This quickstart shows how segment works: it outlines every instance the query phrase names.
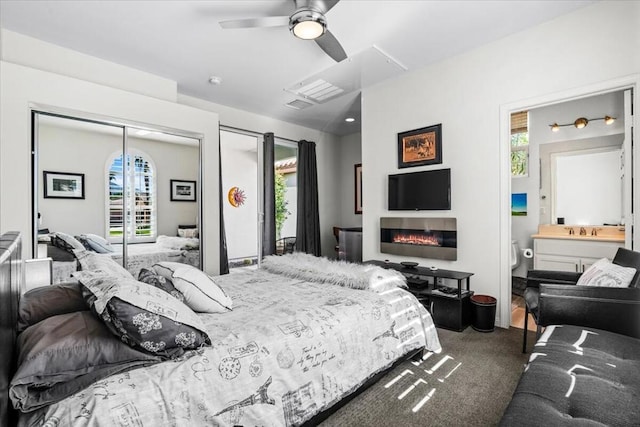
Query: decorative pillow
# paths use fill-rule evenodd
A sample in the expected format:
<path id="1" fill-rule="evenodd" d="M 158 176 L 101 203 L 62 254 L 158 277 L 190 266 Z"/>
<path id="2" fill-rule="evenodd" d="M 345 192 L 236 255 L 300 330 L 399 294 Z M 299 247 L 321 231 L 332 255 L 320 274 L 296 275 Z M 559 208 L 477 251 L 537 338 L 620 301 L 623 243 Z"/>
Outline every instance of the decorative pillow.
<path id="1" fill-rule="evenodd" d="M 198 229 L 196 228 L 190 228 L 186 229 L 180 228 L 178 230 L 178 235 L 179 237 L 192 238 L 197 238 L 198 236 Z"/>
<path id="2" fill-rule="evenodd" d="M 89 311 L 80 311 L 51 317 L 29 327 L 17 339 L 18 357 L 18 368 L 11 382 L 9 394 L 15 408 L 24 412 L 32 411 L 63 399 L 108 376 L 134 368 L 161 362 L 160 357 L 133 349 L 114 337 L 104 324 Z"/>
<path id="3" fill-rule="evenodd" d="M 179 291 L 175 288 L 171 280 L 157 274 L 152 270 L 146 268 L 142 268 L 139 273 L 138 278 L 139 281 L 146 283 L 164 291 L 168 293 L 180 301 L 184 303 L 184 295 Z"/>
<path id="4" fill-rule="evenodd" d="M 398 271 L 390 269 L 386 269 L 376 266 L 371 266 L 369 267 L 375 267 L 368 271 L 369 275 L 369 285 L 368 289 L 379 293 L 393 289 L 398 288 L 408 289 L 406 277 Z"/>
<path id="5" fill-rule="evenodd" d="M 341 261 L 337 261 L 300 252 L 278 256 L 266 256 L 260 267 L 274 274 L 279 274 L 287 277 L 319 283 L 324 283 L 357 289 L 379 292 L 396 287 L 406 287 L 406 279 L 398 272 L 371 265 L 363 265 Z"/>
<path id="6" fill-rule="evenodd" d="M 76 261 L 76 257 L 73 253 L 49 243 L 47 246 L 47 256 L 51 258 L 54 261 L 59 261 L 63 262 Z"/>
<path id="7" fill-rule="evenodd" d="M 87 310 L 88 307 L 83 297 L 80 283 L 72 283 L 46 286 L 35 288 L 26 292 L 20 299 L 18 312 L 17 333 L 20 333 L 30 326 L 50 317 L 62 314 L 70 313 Z"/>
<path id="8" fill-rule="evenodd" d="M 72 236 L 68 234 L 61 232 L 55 232 L 50 234 L 51 238 L 51 243 L 55 246 L 68 251 L 71 252 L 75 250 L 84 250 L 85 248 L 79 241 Z"/>
<path id="9" fill-rule="evenodd" d="M 154 271 L 161 276 L 170 279 L 175 287 L 184 295 L 185 303 L 192 309 L 197 312 L 216 313 L 223 313 L 232 310 L 232 302 L 222 288 L 214 282 L 212 278 L 200 270 L 192 266 L 185 264 L 173 262 L 161 262 L 153 265 Z"/>
<path id="10" fill-rule="evenodd" d="M 100 253 L 111 253 L 115 251 L 108 241 L 102 237 L 94 234 L 83 234 L 76 237 L 86 248 L 95 252 Z"/>
<path id="11" fill-rule="evenodd" d="M 109 255 L 105 254 L 97 254 L 86 250 L 76 251 L 74 253 L 80 264 L 82 271 L 100 271 L 104 275 L 113 275 L 124 278 L 133 279 L 132 275 Z"/>
<path id="12" fill-rule="evenodd" d="M 635 268 L 621 266 L 611 263 L 608 259 L 604 258 L 591 265 L 580 277 L 576 285 L 611 287 L 628 287 L 636 272 Z"/>
<path id="13" fill-rule="evenodd" d="M 183 354 L 185 349 L 195 349 L 210 342 L 203 323 L 197 315 L 184 304 L 165 292 L 148 284 L 131 279 L 104 275 L 91 271 L 78 273 L 78 280 L 88 289 L 82 293 L 91 307 L 113 333 L 126 343 L 166 358 L 174 358 Z"/>

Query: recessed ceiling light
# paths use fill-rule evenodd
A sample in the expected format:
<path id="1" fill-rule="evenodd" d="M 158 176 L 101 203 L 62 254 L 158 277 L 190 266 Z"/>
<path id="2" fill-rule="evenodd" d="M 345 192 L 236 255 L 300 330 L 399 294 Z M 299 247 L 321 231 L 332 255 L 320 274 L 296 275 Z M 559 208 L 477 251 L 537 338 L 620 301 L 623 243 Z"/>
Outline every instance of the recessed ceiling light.
<path id="1" fill-rule="evenodd" d="M 349 117 L 345 119 L 345 121 L 350 123 L 355 121 L 355 118 Z"/>
<path id="2" fill-rule="evenodd" d="M 210 76 L 208 81 L 209 81 L 210 84 L 216 85 L 220 85 L 222 81 L 222 80 L 220 77 L 216 76 Z"/>
<path id="3" fill-rule="evenodd" d="M 143 130 L 142 129 L 135 131 L 136 135 L 143 136 L 144 136 L 151 133 L 151 132 L 147 130 Z"/>

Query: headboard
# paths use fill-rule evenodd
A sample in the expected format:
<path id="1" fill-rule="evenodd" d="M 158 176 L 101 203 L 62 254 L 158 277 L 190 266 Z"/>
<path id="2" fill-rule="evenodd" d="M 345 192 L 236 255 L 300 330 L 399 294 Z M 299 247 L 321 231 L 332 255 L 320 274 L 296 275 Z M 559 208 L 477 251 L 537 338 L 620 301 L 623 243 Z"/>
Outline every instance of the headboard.
<path id="1" fill-rule="evenodd" d="M 24 286 L 24 278 L 21 255 L 22 247 L 21 234 L 17 232 L 8 232 L 0 235 L 0 368 L 1 372 L 0 377 L 0 426 L 16 425 L 15 413 L 10 407 L 8 391 L 10 382 L 14 369 L 14 349 L 19 297 Z"/>

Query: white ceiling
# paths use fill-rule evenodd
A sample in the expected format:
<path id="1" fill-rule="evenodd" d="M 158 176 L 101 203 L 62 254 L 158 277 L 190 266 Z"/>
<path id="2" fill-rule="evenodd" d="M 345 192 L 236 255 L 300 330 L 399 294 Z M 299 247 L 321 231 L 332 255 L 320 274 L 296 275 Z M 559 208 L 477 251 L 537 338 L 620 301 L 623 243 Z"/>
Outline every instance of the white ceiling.
<path id="1" fill-rule="evenodd" d="M 222 20 L 287 15 L 295 9 L 293 0 L 229 1 L 10 1 L 0 0 L 0 27 L 81 52 L 177 81 L 179 93 L 339 135 L 360 132 L 360 87 L 429 65 L 595 2 L 591 0 L 511 1 L 342 0 L 326 14 L 328 26 L 350 58 L 364 58 L 374 50 L 400 67 L 393 72 L 361 78 L 348 73 L 362 73 L 378 67 L 365 60 L 358 62 L 357 70 L 336 63 L 313 42 L 296 39 L 286 27 L 223 30 L 218 23 Z M 342 73 L 342 80 L 357 80 L 341 97 L 300 110 L 284 106 L 298 97 L 289 90 L 302 82 Z M 211 85 L 207 80 L 213 75 L 223 79 L 220 85 Z M 349 115 L 357 120 L 350 124 L 343 121 Z"/>

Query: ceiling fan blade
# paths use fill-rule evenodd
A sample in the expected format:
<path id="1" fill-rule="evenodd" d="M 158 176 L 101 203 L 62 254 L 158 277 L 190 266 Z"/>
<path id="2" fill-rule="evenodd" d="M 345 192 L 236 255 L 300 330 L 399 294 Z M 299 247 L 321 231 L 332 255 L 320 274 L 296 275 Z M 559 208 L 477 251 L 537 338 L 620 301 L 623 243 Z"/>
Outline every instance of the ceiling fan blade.
<path id="1" fill-rule="evenodd" d="M 311 0 L 310 2 L 310 6 L 312 6 L 321 11 L 321 12 L 326 14 L 329 10 L 333 8 L 340 0 Z"/>
<path id="2" fill-rule="evenodd" d="M 347 58 L 347 54 L 333 34 L 327 29 L 323 35 L 315 40 L 318 45 L 332 58 L 337 62 L 339 62 Z"/>
<path id="3" fill-rule="evenodd" d="M 245 19 L 236 20 L 220 21 L 219 23 L 222 28 L 225 29 L 252 28 L 257 27 L 266 27 L 287 26 L 289 23 L 289 16 L 274 16 L 272 17 L 265 17 Z"/>

